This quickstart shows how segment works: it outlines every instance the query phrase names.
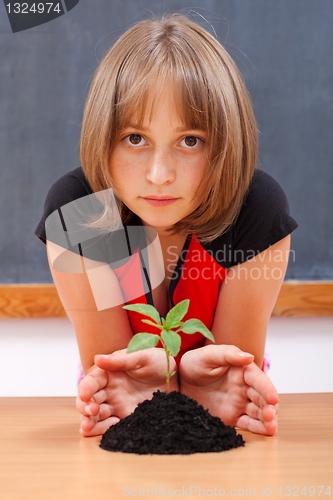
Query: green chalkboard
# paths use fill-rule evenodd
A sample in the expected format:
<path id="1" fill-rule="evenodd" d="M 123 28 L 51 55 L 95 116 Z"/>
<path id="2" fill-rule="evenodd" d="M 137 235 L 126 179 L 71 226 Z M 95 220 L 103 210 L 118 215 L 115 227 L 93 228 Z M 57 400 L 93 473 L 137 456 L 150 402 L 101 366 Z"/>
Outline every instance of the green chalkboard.
<path id="1" fill-rule="evenodd" d="M 38 283 L 52 281 L 47 264 L 44 245 L 34 236 L 33 232 L 42 214 L 45 196 L 52 183 L 63 174 L 79 166 L 79 138 L 83 107 L 92 74 L 104 52 L 124 30 L 140 19 L 170 11 L 191 12 L 192 17 L 216 34 L 238 64 L 244 76 L 254 103 L 260 134 L 260 168 L 271 174 L 282 186 L 288 196 L 292 216 L 298 221 L 299 227 L 292 237 L 292 252 L 287 278 L 303 280 L 333 280 L 333 0 L 177 0 L 81 0 L 65 3 L 62 15 L 47 23 L 13 33 L 6 11 L 5 2 L 0 4 L 0 241 L 0 283 Z"/>

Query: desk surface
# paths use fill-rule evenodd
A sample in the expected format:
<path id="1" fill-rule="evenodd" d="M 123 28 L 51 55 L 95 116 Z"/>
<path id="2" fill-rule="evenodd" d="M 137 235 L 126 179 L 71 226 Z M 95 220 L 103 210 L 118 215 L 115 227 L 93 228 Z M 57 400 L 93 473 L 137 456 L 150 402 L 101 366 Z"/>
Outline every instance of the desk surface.
<path id="1" fill-rule="evenodd" d="M 193 498 L 250 497 L 263 498 L 267 496 L 276 499 L 290 496 L 305 499 L 310 497 L 330 500 L 328 486 L 333 499 L 333 393 L 325 394 L 280 395 L 279 428 L 276 436 L 268 438 L 242 431 L 246 444 L 244 448 L 239 448 L 220 453 L 198 454 L 183 456 L 143 456 L 103 451 L 99 446 L 100 437 L 84 438 L 79 434 L 79 416 L 75 408 L 74 398 L 0 398 L 0 498 L 7 500 L 96 500 L 116 500 L 126 498 Z"/>

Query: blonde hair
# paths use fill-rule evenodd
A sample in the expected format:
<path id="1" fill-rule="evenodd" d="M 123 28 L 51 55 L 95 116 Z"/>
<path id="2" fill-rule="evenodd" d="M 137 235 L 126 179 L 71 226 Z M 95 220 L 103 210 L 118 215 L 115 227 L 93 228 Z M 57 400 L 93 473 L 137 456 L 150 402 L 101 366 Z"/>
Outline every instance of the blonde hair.
<path id="1" fill-rule="evenodd" d="M 223 233 L 236 219 L 253 175 L 257 159 L 258 144 L 256 122 L 248 93 L 240 73 L 232 59 L 215 37 L 184 15 L 174 14 L 158 19 L 154 18 L 140 22 L 124 33 L 105 55 L 95 72 L 85 106 L 81 138 L 81 160 L 84 173 L 94 192 L 114 188 L 109 165 L 111 151 L 121 129 L 127 126 L 134 114 L 142 120 L 150 89 L 154 86 L 156 105 L 159 91 L 166 81 L 174 84 L 175 97 L 181 117 L 186 127 L 193 129 L 201 129 L 207 132 L 207 148 L 208 152 L 207 171 L 197 193 L 202 201 L 198 208 L 171 228 L 172 232 L 184 231 L 195 234 L 203 241 L 210 241 Z M 116 199 L 123 223 L 128 224 L 134 214 L 122 203 L 115 190 Z"/>

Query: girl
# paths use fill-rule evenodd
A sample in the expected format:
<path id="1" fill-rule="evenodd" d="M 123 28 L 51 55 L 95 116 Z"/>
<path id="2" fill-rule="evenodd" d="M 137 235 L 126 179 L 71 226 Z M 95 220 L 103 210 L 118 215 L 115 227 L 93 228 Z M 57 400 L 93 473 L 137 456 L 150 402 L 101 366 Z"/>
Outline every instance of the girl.
<path id="1" fill-rule="evenodd" d="M 166 389 L 163 373 L 164 354 L 159 347 L 126 355 L 126 347 L 133 334 L 143 330 L 143 324 L 137 313 L 123 310 L 122 304 L 139 302 L 153 304 L 163 317 L 174 304 L 190 298 L 190 307 L 185 319 L 197 316 L 212 331 L 217 345 L 204 340 L 200 334 L 184 335 L 181 354 L 173 363 L 178 372 L 172 379 L 172 389 L 181 391 L 192 397 L 228 424 L 266 435 L 275 434 L 278 397 L 275 388 L 262 370 L 267 325 L 286 271 L 291 232 L 298 226 L 289 214 L 287 201 L 281 188 L 271 177 L 255 168 L 257 157 L 257 129 L 249 97 L 239 72 L 229 55 L 216 39 L 188 18 L 176 15 L 142 21 L 126 32 L 107 53 L 96 70 L 85 107 L 81 140 L 81 167 L 58 179 L 47 196 L 44 215 L 35 233 L 47 244 L 51 272 L 62 302 L 75 329 L 85 376 L 78 387 L 77 407 L 82 415 L 80 433 L 85 436 L 101 434 L 111 425 L 132 412 L 140 401 L 152 397 L 153 391 Z M 81 235 L 71 246 L 65 269 L 55 265 L 71 234 L 77 236 L 69 212 L 83 215 L 82 207 L 95 192 L 104 200 L 103 213 L 99 218 L 85 217 L 81 226 L 99 228 L 93 244 Z M 107 230 L 115 227 L 120 241 L 123 230 L 128 256 L 120 255 Z M 141 245 L 139 236 L 129 237 L 132 227 L 145 231 L 145 243 Z M 99 257 L 88 252 L 97 242 Z M 115 203 L 106 200 L 103 194 L 112 192 Z M 153 327 L 144 326 L 144 330 L 156 333 Z M 148 235 L 156 230 L 158 239 Z M 146 261 L 141 255 L 146 246 Z"/>

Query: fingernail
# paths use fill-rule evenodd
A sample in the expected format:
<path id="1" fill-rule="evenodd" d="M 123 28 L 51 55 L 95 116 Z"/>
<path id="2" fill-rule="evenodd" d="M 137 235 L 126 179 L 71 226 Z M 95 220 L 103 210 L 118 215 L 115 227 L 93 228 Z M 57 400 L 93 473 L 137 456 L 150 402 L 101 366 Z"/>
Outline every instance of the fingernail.
<path id="1" fill-rule="evenodd" d="M 89 405 L 86 405 L 85 407 L 85 411 L 88 415 L 92 416 L 92 413 Z"/>
<path id="2" fill-rule="evenodd" d="M 251 356 L 252 358 L 253 354 L 246 352 L 239 352 L 239 356 L 242 357 L 247 357 Z"/>

